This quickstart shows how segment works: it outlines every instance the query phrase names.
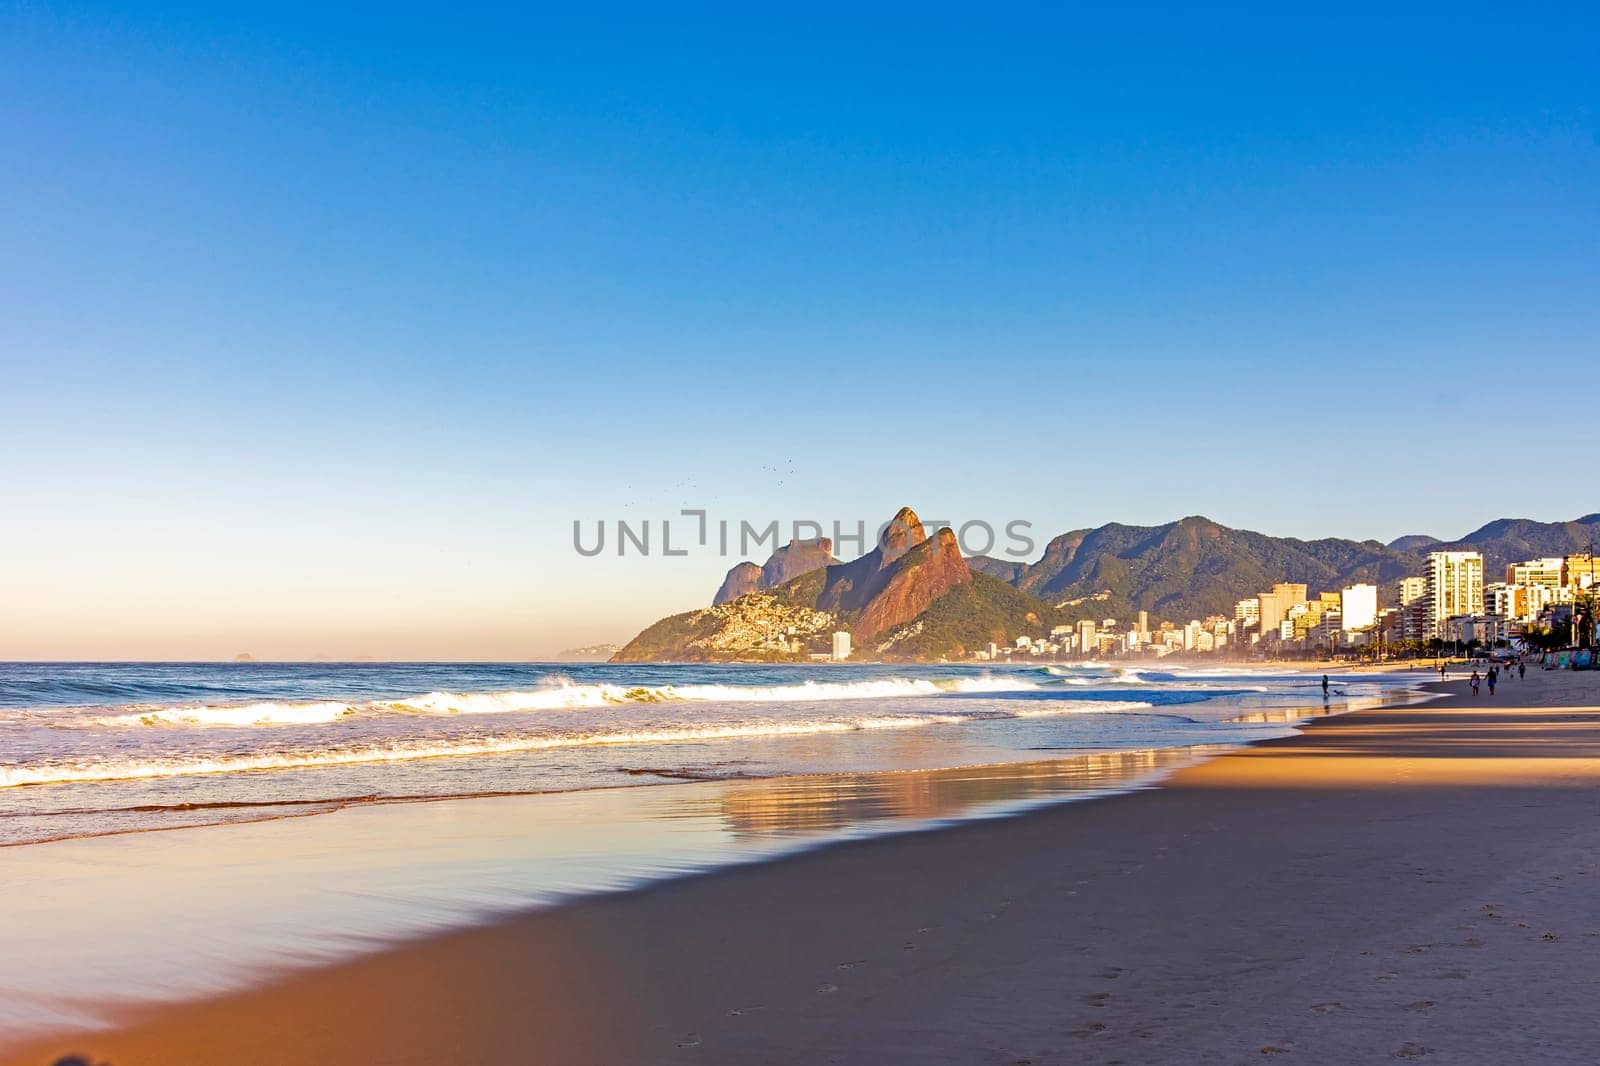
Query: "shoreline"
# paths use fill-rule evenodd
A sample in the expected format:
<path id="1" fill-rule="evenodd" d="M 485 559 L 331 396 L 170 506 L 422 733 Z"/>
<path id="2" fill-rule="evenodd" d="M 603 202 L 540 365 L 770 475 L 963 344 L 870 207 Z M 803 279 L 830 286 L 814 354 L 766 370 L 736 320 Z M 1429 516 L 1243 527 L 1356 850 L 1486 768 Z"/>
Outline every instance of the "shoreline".
<path id="1" fill-rule="evenodd" d="M 922 721 L 912 714 L 897 722 L 886 710 L 883 721 L 856 723 L 834 721 L 832 717 L 864 714 L 882 703 L 883 694 L 846 694 L 796 699 L 795 705 L 806 709 L 801 729 L 781 719 L 764 732 L 737 721 L 702 727 L 669 719 L 641 724 L 624 722 L 614 727 L 621 735 L 566 733 L 576 726 L 535 726 L 554 730 L 548 738 L 535 732 L 500 743 L 480 742 L 472 737 L 441 740 L 442 749 L 393 754 L 382 749 L 383 736 L 359 743 L 371 745 L 372 752 L 358 751 L 356 758 L 332 748 L 326 757 L 316 748 L 279 757 L 268 752 L 258 765 L 245 765 L 254 757 L 207 749 L 216 764 L 182 772 L 139 764 L 123 768 L 90 766 L 96 775 L 8 781 L 0 769 L 0 799 L 16 798 L 18 803 L 0 812 L 0 819 L 24 819 L 3 827 L 14 832 L 0 835 L 0 849 L 60 841 L 88 839 L 225 824 L 241 825 L 284 818 L 329 814 L 364 806 L 385 806 L 475 798 L 546 795 L 692 781 L 775 779 L 788 776 L 828 776 L 839 762 L 832 756 L 793 761 L 779 756 L 768 765 L 741 768 L 738 774 L 719 774 L 712 769 L 651 763 L 652 755 L 641 751 L 638 763 L 615 767 L 598 774 L 540 777 L 536 785 L 524 776 L 507 773 L 462 788 L 443 774 L 428 776 L 430 769 L 456 757 L 512 756 L 517 759 L 559 758 L 562 750 L 587 750 L 611 742 L 629 744 L 628 730 L 646 730 L 648 740 L 671 741 L 673 731 L 683 731 L 682 743 L 734 741 L 800 743 L 799 737 L 837 733 L 873 737 L 872 730 L 894 726 L 944 726 L 931 703 Z M 902 757 L 885 749 L 896 737 L 888 731 L 871 739 L 880 751 L 871 765 L 856 765 L 846 773 L 882 773 L 1018 762 L 1017 754 L 980 753 L 958 762 Z M 286 770 L 292 775 L 334 769 L 360 775 L 344 792 L 323 782 L 301 784 L 277 793 L 224 788 L 231 781 L 248 781 L 257 769 Z M 70 796 L 60 812 L 87 820 L 59 827 L 45 821 L 25 821 L 29 817 L 48 818 L 51 811 L 32 812 L 26 804 L 36 789 L 89 789 L 97 787 L 114 791 Z M 937 680 L 943 693 L 895 692 L 887 695 L 953 695 L 966 699 L 1001 699 L 1014 694 L 1002 688 L 987 696 L 982 689 L 947 688 L 965 682 L 961 678 Z M 1217 724 L 1261 725 L 1300 719 L 1285 702 L 1280 711 L 1215 718 Z M 1128 713 L 1138 713 L 1137 689 L 1122 687 L 1116 678 L 1104 682 L 1107 705 L 1128 701 Z M 1279 682 L 1294 680 L 1314 686 L 1316 673 L 1296 670 L 1255 670 L 1252 674 Z M 997 685 L 1008 685 L 1006 674 L 1026 674 L 1015 686 L 1051 688 L 1033 681 L 1041 667 L 996 669 Z M 1167 749 L 1211 742 L 1176 738 L 1148 738 L 1127 747 Z M 1185 720 L 1179 702 L 1151 696 L 1157 708 L 1148 713 Z M 1350 681 L 1372 680 L 1361 691 L 1384 688 L 1380 673 L 1348 671 L 1340 676 Z M 994 717 L 1024 719 L 1068 716 L 1075 704 L 1062 703 L 1059 715 L 1038 715 L 1023 709 L 1012 715 L 997 712 Z M 282 703 L 292 709 L 301 703 L 319 708 L 333 697 L 310 694 Z M 643 708 L 657 701 L 641 697 L 636 700 L 615 699 L 603 705 L 607 707 Z M 1327 712 L 1310 693 L 1299 696 L 1308 717 Z M 249 709 L 277 706 L 261 697 L 239 696 L 234 702 Z M 215 791 L 172 788 L 167 781 L 189 780 L 215 786 Z M 698 700 L 716 700 L 708 695 L 661 700 L 666 706 L 690 706 Z M 389 765 L 400 767 L 399 783 L 390 777 L 381 781 L 371 776 Z M 870 688 L 884 679 L 871 676 L 853 678 L 844 685 Z M 380 705 L 384 699 L 349 696 L 354 705 Z M 1101 709 L 1092 698 L 1080 693 L 1082 711 Z M 978 750 L 988 743 L 975 731 L 966 742 Z M 1249 687 L 1247 674 L 1239 678 L 1244 695 L 1268 690 Z M 586 714 L 587 708 L 556 708 L 560 715 Z M 991 680 L 990 667 L 974 670 L 981 680 Z M 1049 745 L 1034 749 L 1024 739 L 1019 751 L 1048 750 Z M 1342 690 L 1336 692 L 1336 708 L 1348 698 Z M 129 713 L 110 719 L 118 724 L 135 716 Z M 673 681 L 656 679 L 652 683 L 669 688 Z M 1207 670 L 1196 681 L 1215 681 Z M 78 712 L 83 709 L 63 703 L 65 711 Z M 1099 747 L 1092 742 L 1082 745 L 1085 752 Z M 587 684 L 603 688 L 608 682 L 594 681 Z M 219 702 L 216 707 L 226 709 L 234 703 Z M 196 734 L 208 742 L 216 735 Z M 1080 686 L 1086 682 L 1074 679 L 1066 683 Z M 197 725 L 232 724 L 204 721 Z M 144 757 L 159 763 L 158 754 Z M 1359 703 L 1367 696 L 1350 697 Z M 1058 682 L 1059 675 L 1044 680 Z"/>
<path id="2" fill-rule="evenodd" d="M 44 841 L 36 848 L 19 845 L 10 870 L 23 914 L 19 931 L 39 920 L 58 927 L 29 946 L 11 941 L 19 961 L 80 942 L 84 929 L 61 925 L 87 886 L 81 873 L 53 886 L 39 871 L 75 867 L 109 876 L 174 855 L 184 863 L 239 862 L 278 881 L 321 877 L 325 863 L 305 868 L 304 855 L 378 846 L 396 832 L 425 841 L 441 827 L 459 838 L 470 813 L 493 826 L 488 839 L 498 852 L 546 819 L 583 825 L 627 849 L 629 833 L 670 828 L 676 834 L 708 808 L 737 828 L 733 850 L 717 856 L 700 850 L 626 853 L 577 873 L 579 881 L 553 887 L 519 856 L 518 889 L 496 901 L 490 883 L 481 897 L 487 908 L 461 914 L 435 905 L 401 923 L 357 920 L 355 931 L 323 928 L 335 941 L 317 939 L 315 923 L 282 941 L 224 933 L 216 948 L 243 947 L 253 962 L 224 973 L 205 967 L 197 984 L 174 988 L 172 958 L 159 952 L 139 959 L 140 974 L 128 974 L 122 922 L 100 930 L 117 953 L 95 960 L 128 981 L 72 990 L 34 977 L 11 982 L 0 967 L 0 988 L 10 991 L 13 1007 L 32 1000 L 64 1023 L 40 1025 L 38 1011 L 8 1012 L 0 995 L 0 1061 L 41 1034 L 65 1037 L 98 1033 L 135 1017 L 275 984 L 321 967 L 406 947 L 424 940 L 604 898 L 841 846 L 1020 816 L 1028 811 L 1155 788 L 1171 771 L 1238 746 L 1203 742 L 1182 746 L 1055 754 L 1049 758 L 954 765 L 940 768 L 823 773 L 675 782 L 535 794 L 484 795 L 378 802 L 329 811 L 330 819 L 285 817 L 197 826 L 168 853 L 162 846 L 167 829 Z M 229 914 L 250 915 L 276 904 L 271 893 L 242 899 L 222 890 Z M 159 926 L 176 913 L 170 903 L 140 917 Z M 380 896 L 382 887 L 335 885 L 330 890 Z M 572 855 L 535 851 L 529 853 L 570 867 Z M 439 864 L 407 854 L 406 865 L 424 871 Z M 131 885 L 136 897 L 153 894 L 147 879 Z M 29 900 L 47 899 L 43 912 L 24 913 Z M 276 835 L 277 823 L 299 820 L 302 826 Z M 553 810 L 521 801 L 556 800 Z M 142 997 L 120 994 L 128 986 L 144 990 Z M 589 844 L 601 854 L 608 847 L 596 837 Z M 403 808 L 395 817 L 380 812 L 391 805 Z M 124 841 L 135 850 L 118 854 Z"/>
<path id="3" fill-rule="evenodd" d="M 1475 1032 L 1485 1051 L 1450 1061 L 1498 1061 L 1600 1038 L 1593 1024 L 1571 1024 L 1534 1041 L 1501 1001 L 1566 1003 L 1591 975 L 1574 958 L 1600 930 L 1597 908 L 1569 897 L 1591 873 L 1566 837 L 1600 841 L 1584 820 L 1525 816 L 1556 804 L 1590 816 L 1600 794 L 1600 714 L 1573 712 L 1600 697 L 1584 674 L 1539 672 L 1475 700 L 1460 681 L 1418 683 L 1433 699 L 1306 721 L 1297 735 L 1255 742 L 1179 770 L 1156 788 L 912 832 L 846 840 L 773 859 L 703 872 L 430 936 L 214 998 L 126 1013 L 121 1029 L 25 1045 L 0 1057 L 9 1066 L 76 1051 L 112 1063 L 521 1061 L 1074 1061 L 1115 1050 L 1133 1061 L 1234 1061 L 1272 1047 L 1312 1062 L 1418 1053 Z M 1205 990 L 1220 974 L 1251 983 L 1321 960 L 1299 978 L 1328 987 L 1320 1000 L 1264 1008 L 1237 989 Z M 1592 920 L 1584 930 L 1543 928 L 1503 884 L 1506 873 L 1541 882 L 1517 895 L 1559 894 L 1562 905 L 1537 916 L 1550 926 Z M 1499 941 L 1513 960 L 1487 999 L 1471 993 L 1476 954 Z M 1468 886 L 1479 903 L 1458 908 L 1447 928 L 1408 931 Z M 1415 998 L 1380 1009 L 1371 997 L 1404 989 Z M 1306 949 L 1330 924 L 1339 944 Z M 1484 1010 L 1504 1023 L 1497 1036 L 1484 1036 Z M 913 984 L 926 999 L 895 994 L 899 983 Z M 1205 1005 L 1226 1021 L 1198 1026 Z M 1064 837 L 1076 862 L 1054 851 Z"/>
<path id="4" fill-rule="evenodd" d="M 655 895 L 675 896 L 679 892 L 718 892 L 712 888 L 697 887 L 758 874 L 754 871 L 802 871 L 810 864 L 854 863 L 854 855 L 877 855 L 878 850 L 919 850 L 912 840 L 943 840 L 932 850 L 950 850 L 960 837 L 987 836 L 992 829 L 1069 818 L 1088 818 L 1087 808 L 1103 808 L 1107 805 L 1075 802 L 1048 802 L 1042 807 L 983 818 L 902 831 L 875 832 L 861 839 L 832 840 L 775 856 L 759 856 L 750 861 L 677 876 L 598 896 L 579 896 L 547 908 L 496 917 L 479 924 L 384 946 L 377 953 L 312 970 L 294 970 L 243 990 L 201 1000 L 121 1012 L 131 1034 L 153 1025 L 186 1027 L 185 1016 L 195 1012 L 205 1015 L 293 992 L 299 986 L 314 986 L 324 981 L 365 980 L 372 967 L 384 973 L 392 964 L 404 969 L 410 960 L 445 952 L 454 956 L 466 943 L 527 928 L 583 922 L 591 911 L 640 908 L 651 911 Z M 1391 706 L 1305 721 L 1299 734 L 1249 743 L 1180 769 L 1152 790 L 1135 783 L 1132 789 L 1076 799 L 1108 799 L 1112 808 L 1190 787 L 1186 780 L 1205 775 L 1206 768 L 1272 749 L 1336 730 L 1336 723 L 1370 714 L 1397 714 L 1428 704 L 1410 704 L 1399 711 Z M 1462 682 L 1418 682 L 1419 690 L 1444 691 L 1446 700 Z M 207 1058 L 183 1058 L 177 1047 L 164 1047 L 160 1061 L 212 1061 Z M 628 1046 L 617 1053 L 642 1053 L 649 1059 L 663 1049 Z M 308 1046 L 296 1061 L 343 1061 L 317 1059 L 318 1051 Z M 102 1041 L 98 1036 L 85 1036 L 77 1045 L 98 1048 Z M 129 1061 L 153 1061 L 119 1054 L 108 1059 L 114 1064 Z M 120 1034 L 112 1032 L 103 1043 L 115 1050 Z M 4 1054 L 0 1063 L 33 1061 Z M 549 1061 L 597 1061 L 580 1055 L 572 1060 L 558 1056 Z M 238 1057 L 236 1047 L 228 1061 L 258 1061 Z M 1509 704 L 1510 691 L 1502 687 L 1502 704 Z M 430 1061 L 425 1058 L 399 1058 L 393 1061 Z M 267 1056 L 259 1061 L 283 1061 Z M 788 880 L 779 872 L 777 880 Z"/>

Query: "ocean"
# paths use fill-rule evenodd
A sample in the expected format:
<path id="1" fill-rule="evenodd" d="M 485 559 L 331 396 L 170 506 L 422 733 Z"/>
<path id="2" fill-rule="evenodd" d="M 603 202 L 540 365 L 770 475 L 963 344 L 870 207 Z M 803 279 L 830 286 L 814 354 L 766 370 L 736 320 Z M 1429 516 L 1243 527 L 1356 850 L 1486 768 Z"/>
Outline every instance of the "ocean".
<path id="1" fill-rule="evenodd" d="M 1031 761 L 1080 754 L 1234 744 L 1286 732 L 1296 719 L 1379 698 L 1399 682 L 1379 676 L 1343 679 L 1325 706 L 1317 679 L 1282 671 L 1098 663 L 1020 667 L 843 665 L 722 665 L 275 663 L 0 663 L 0 845 L 317 813 L 364 803 L 571 791 L 689 781 L 918 770 Z"/>
<path id="2" fill-rule="evenodd" d="M 1409 697 L 1413 679 L 1396 675 L 1337 676 L 1325 702 L 1318 677 L 1273 670 L 1097 663 L 1028 666 L 421 664 L 49 664 L 0 664 L 0 878 L 8 888 L 0 976 L 0 1043 L 35 1031 L 106 1025 L 123 1007 L 211 994 L 293 968 L 376 950 L 387 943 L 527 909 L 866 836 L 1016 814 L 1031 807 L 1152 786 L 1166 773 L 1232 745 L 1289 733 L 1305 718 Z"/>

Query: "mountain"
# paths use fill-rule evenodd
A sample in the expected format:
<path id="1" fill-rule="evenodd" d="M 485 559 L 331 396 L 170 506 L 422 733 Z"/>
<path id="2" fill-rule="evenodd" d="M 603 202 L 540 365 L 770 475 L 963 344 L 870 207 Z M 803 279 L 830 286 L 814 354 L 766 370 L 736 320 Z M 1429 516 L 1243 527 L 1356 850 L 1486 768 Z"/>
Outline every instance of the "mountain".
<path id="1" fill-rule="evenodd" d="M 1485 558 L 1485 582 L 1501 580 L 1505 567 L 1513 563 L 1535 558 L 1587 553 L 1600 541 L 1600 512 L 1567 522 L 1545 523 L 1527 519 L 1500 519 L 1489 523 L 1456 541 L 1437 545 L 1425 550 L 1478 550 Z"/>
<path id="2" fill-rule="evenodd" d="M 989 560 L 972 566 L 1062 609 L 1070 619 L 1122 617 L 1143 609 L 1155 619 L 1181 620 L 1213 614 L 1231 614 L 1236 602 L 1285 581 L 1306 584 L 1311 592 L 1331 591 L 1359 581 L 1378 584 L 1381 590 L 1401 576 L 1422 573 L 1429 550 L 1477 550 L 1485 557 L 1486 581 L 1496 581 L 1507 564 L 1527 558 L 1583 552 L 1600 537 L 1600 513 L 1569 522 L 1543 523 L 1518 518 L 1494 521 L 1456 541 L 1445 542 L 1426 535 L 1408 535 L 1389 543 L 1330 538 L 1306 541 L 1229 528 L 1199 516 L 1151 528 L 1113 524 L 1063 533 L 1049 542 L 1040 560 L 1028 566 Z"/>
<path id="3" fill-rule="evenodd" d="M 761 588 L 762 567 L 748 561 L 737 564 L 729 570 L 712 601 L 713 606 L 730 602 Z"/>
<path id="4" fill-rule="evenodd" d="M 1312 594 L 1362 582 L 1376 583 L 1385 602 L 1395 579 L 1423 572 L 1427 552 L 1444 549 L 1478 550 L 1484 555 L 1486 582 L 1497 580 L 1506 564 L 1523 559 L 1584 552 L 1600 537 L 1600 513 L 1557 524 L 1520 519 L 1499 519 L 1453 542 L 1412 534 L 1388 543 L 1331 538 L 1301 540 L 1236 529 L 1196 516 L 1158 526 L 1109 525 L 1069 531 L 1051 539 L 1039 560 L 1027 565 L 981 556 L 963 559 L 954 533 L 943 528 L 930 537 L 913 510 L 901 508 L 871 551 L 848 563 L 834 560 L 827 540 L 790 542 L 761 567 L 745 562 L 730 570 L 712 607 L 660 620 L 619 651 L 615 660 L 789 658 L 826 651 L 830 632 L 851 631 L 858 656 L 891 659 L 967 658 L 986 643 L 1045 636 L 1053 626 L 1112 617 L 1126 625 L 1137 611 L 1149 611 L 1152 623 L 1232 614 L 1236 602 L 1284 582 L 1304 583 Z"/>
<path id="5" fill-rule="evenodd" d="M 927 537 L 920 520 L 910 508 L 902 507 L 884 528 L 874 549 L 854 561 L 828 568 L 818 603 L 819 608 L 846 615 L 858 614 L 890 581 L 897 563 L 910 551 L 924 543 Z"/>
<path id="6" fill-rule="evenodd" d="M 903 507 L 886 526 L 873 550 L 848 563 L 834 562 L 793 573 L 832 550 L 828 540 L 791 544 L 775 568 L 772 559 L 756 578 L 752 563 L 732 568 L 712 606 L 663 619 L 646 629 L 615 654 L 615 661 L 791 658 L 825 651 L 832 631 L 849 630 L 858 649 L 870 655 L 894 658 L 964 657 L 991 640 L 1006 640 L 1028 628 L 1039 629 L 1055 612 L 1027 594 L 987 575 L 975 575 L 961 554 L 954 531 L 943 527 L 930 537 L 915 512 Z M 769 585 L 767 578 L 787 567 L 791 576 Z"/>
<path id="7" fill-rule="evenodd" d="M 994 578 L 1012 585 L 1026 568 L 1027 564 L 1013 561 L 1005 561 L 982 555 L 969 556 L 967 561 L 971 570 Z"/>
<path id="8" fill-rule="evenodd" d="M 1407 535 L 1396 539 L 1388 544 L 1388 548 L 1407 554 L 1424 553 L 1435 550 L 1442 542 L 1434 537 L 1426 535 Z"/>
<path id="9" fill-rule="evenodd" d="M 839 563 L 832 555 L 832 541 L 828 537 L 808 540 L 793 540 L 787 545 L 775 550 L 764 565 L 759 567 L 749 562 L 741 562 L 729 570 L 722 585 L 713 599 L 713 606 L 726 603 L 754 591 L 770 589 L 817 569 Z"/>
<path id="10" fill-rule="evenodd" d="M 936 658 L 963 659 L 990 643 L 1009 644 L 1016 636 L 1046 637 L 1053 626 L 1064 622 L 1065 614 L 994 577 L 974 571 L 972 580 L 957 586 L 931 604 L 926 610 L 912 621 L 884 635 L 870 650 L 885 659 L 922 660 Z"/>
<path id="11" fill-rule="evenodd" d="M 1414 570 L 1414 559 L 1379 543 L 1329 539 L 1306 541 L 1232 529 L 1199 516 L 1160 526 L 1142 527 L 1116 524 L 1065 533 L 1050 541 L 1039 561 L 1023 568 L 1012 583 L 1019 589 L 1063 609 L 1074 618 L 1126 617 L 1141 609 L 1155 617 L 1180 620 L 1212 614 L 1232 614 L 1236 601 L 1284 581 L 1303 582 L 1315 591 L 1357 581 L 1388 582 Z"/>
<path id="12" fill-rule="evenodd" d="M 885 572 L 890 575 L 863 608 L 853 627 L 853 635 L 860 640 L 868 640 L 915 619 L 955 587 L 972 582 L 972 574 L 961 554 L 953 531 L 945 526 L 932 538 L 923 540 L 908 550 Z"/>

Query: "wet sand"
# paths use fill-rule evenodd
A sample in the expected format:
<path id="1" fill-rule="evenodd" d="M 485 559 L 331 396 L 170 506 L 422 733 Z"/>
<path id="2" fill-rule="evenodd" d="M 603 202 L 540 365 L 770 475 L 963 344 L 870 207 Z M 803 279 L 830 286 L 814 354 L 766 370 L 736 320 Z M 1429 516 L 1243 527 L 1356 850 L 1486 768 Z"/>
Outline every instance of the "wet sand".
<path id="1" fill-rule="evenodd" d="M 1593 1001 L 1600 980 L 1600 674 L 1533 673 L 1474 699 L 1454 680 L 1438 702 L 1314 721 L 1302 735 L 1261 744 L 1183 771 L 1159 790 L 1040 810 L 1014 818 L 860 842 L 585 901 L 419 941 L 209 1001 L 148 1010 L 111 1033 L 49 1041 L 0 1056 L 0 1063 L 48 1063 L 72 1051 L 117 1066 L 144 1064 L 499 1063 L 994 1063 L 1291 1061 L 1592 1062 L 1600 1037 Z"/>

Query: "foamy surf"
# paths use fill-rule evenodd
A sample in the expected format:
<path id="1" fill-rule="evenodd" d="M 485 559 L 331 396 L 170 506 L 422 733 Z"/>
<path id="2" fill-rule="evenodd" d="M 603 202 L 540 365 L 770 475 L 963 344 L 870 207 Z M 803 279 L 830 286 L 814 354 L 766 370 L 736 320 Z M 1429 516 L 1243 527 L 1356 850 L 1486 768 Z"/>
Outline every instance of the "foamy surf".
<path id="1" fill-rule="evenodd" d="M 0 664 L 0 846 L 73 836 L 145 831 L 260 817 L 292 817 L 329 810 L 329 795 L 381 799 L 576 791 L 616 787 L 623 767 L 650 767 L 651 780 L 628 778 L 628 783 L 920 769 L 1057 756 L 1038 753 L 1189 746 L 1286 731 L 1307 707 L 1325 708 L 1305 676 L 1260 674 L 1247 687 L 1192 663 L 1196 678 L 1182 681 L 1168 664 L 1124 661 L 997 666 L 509 664 Z M 1257 673 L 1218 666 L 1218 674 Z"/>
<path id="2" fill-rule="evenodd" d="M 329 701 L 298 703 L 262 703 L 130 708 L 117 715 L 97 715 L 74 720 L 62 715 L 61 724 L 116 728 L 137 726 L 238 727 L 329 724 L 354 716 L 368 717 L 382 714 L 481 715 L 548 710 L 567 710 L 635 703 L 703 702 L 732 703 L 804 703 L 1031 691 L 1040 687 L 1027 679 L 983 676 L 945 679 L 887 678 L 846 682 L 808 681 L 793 685 L 753 686 L 706 684 L 627 686 L 612 684 L 580 684 L 562 680 L 528 689 L 481 693 L 437 691 L 406 698 L 348 703 Z"/>
<path id="3" fill-rule="evenodd" d="M 401 739 L 381 743 L 302 750 L 188 757 L 107 759 L 28 766 L 0 767 L 0 788 L 56 783 L 126 780 L 334 766 L 602 746 L 677 743 L 748 738 L 772 738 L 960 724 L 1014 718 L 1032 718 L 1149 708 L 1148 704 L 1119 701 L 1059 701 L 1040 706 L 1020 705 L 1014 709 L 942 713 L 935 711 L 787 720 L 773 719 L 691 725 L 652 725 L 464 738 L 442 741 L 435 739 Z"/>
<path id="4" fill-rule="evenodd" d="M 768 703 L 773 702 L 818 702 L 1036 690 L 1040 686 L 1021 678 L 976 677 L 943 679 L 891 678 L 836 683 L 808 681 L 793 685 L 749 686 L 702 684 L 647 686 L 587 685 L 565 684 L 528 691 L 496 693 L 461 693 L 437 692 L 384 704 L 391 707 L 428 713 L 464 714 L 598 706 L 619 703 L 706 702 Z"/>
<path id="5" fill-rule="evenodd" d="M 1064 679 L 1066 685 L 1082 686 L 1113 684 L 1139 685 L 1152 683 L 1136 669 L 1111 667 L 1105 664 L 1086 663 L 1078 667 L 1049 666 L 1045 668 L 1047 674 Z"/>
<path id="6" fill-rule="evenodd" d="M 135 711 L 120 715 L 93 717 L 85 720 L 86 724 L 114 727 L 136 725 L 204 726 L 208 725 L 241 727 L 271 725 L 300 725 L 329 723 L 355 713 L 355 708 L 345 703 L 326 701 L 305 703 L 261 703 L 217 706 L 175 707 Z"/>

